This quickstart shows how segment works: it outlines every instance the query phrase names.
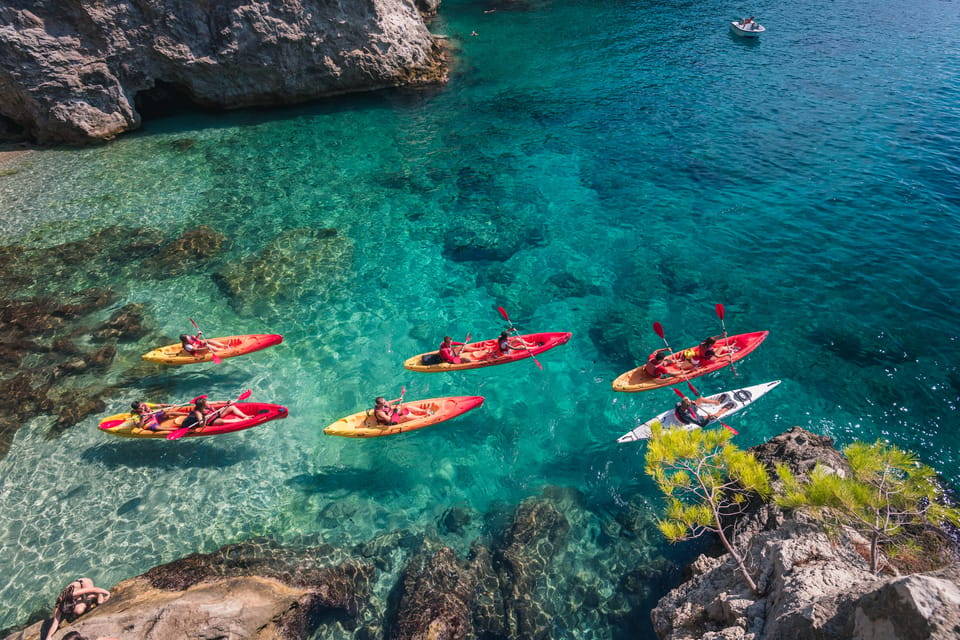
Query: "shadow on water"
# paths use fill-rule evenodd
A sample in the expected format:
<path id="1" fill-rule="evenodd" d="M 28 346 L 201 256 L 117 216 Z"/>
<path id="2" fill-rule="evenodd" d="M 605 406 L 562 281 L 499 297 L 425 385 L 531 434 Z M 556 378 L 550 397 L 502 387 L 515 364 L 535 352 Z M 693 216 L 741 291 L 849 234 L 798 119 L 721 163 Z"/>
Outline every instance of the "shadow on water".
<path id="1" fill-rule="evenodd" d="M 387 465 L 390 469 L 383 466 L 371 469 L 332 467 L 325 467 L 322 471 L 311 474 L 302 474 L 291 477 L 283 483 L 289 487 L 307 494 L 343 491 L 351 493 L 360 493 L 381 497 L 403 494 L 411 484 L 404 468 L 398 465 Z"/>
<path id="2" fill-rule="evenodd" d="M 164 441 L 126 440 L 107 443 L 87 448 L 80 457 L 87 463 L 99 463 L 111 468 L 128 467 L 181 468 L 226 468 L 242 462 L 255 459 L 258 453 L 255 449 L 247 446 L 233 447 L 227 450 L 219 448 L 214 443 L 196 442 L 168 443 Z"/>

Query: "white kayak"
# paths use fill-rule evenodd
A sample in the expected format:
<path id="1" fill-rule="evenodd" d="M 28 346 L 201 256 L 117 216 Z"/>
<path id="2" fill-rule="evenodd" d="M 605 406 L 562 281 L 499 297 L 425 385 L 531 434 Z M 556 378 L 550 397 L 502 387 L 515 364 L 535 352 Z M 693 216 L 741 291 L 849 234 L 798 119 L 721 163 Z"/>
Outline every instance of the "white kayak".
<path id="1" fill-rule="evenodd" d="M 746 407 L 780 384 L 780 380 L 773 381 L 704 397 L 716 400 L 724 406 L 721 419 Z M 652 438 L 652 426 L 658 422 L 664 429 L 681 428 L 689 431 L 701 427 L 695 423 L 688 424 L 681 422 L 672 408 L 641 424 L 631 431 L 618 438 L 617 443 L 623 443 Z M 711 420 L 707 425 L 719 422 L 719 420 Z"/>

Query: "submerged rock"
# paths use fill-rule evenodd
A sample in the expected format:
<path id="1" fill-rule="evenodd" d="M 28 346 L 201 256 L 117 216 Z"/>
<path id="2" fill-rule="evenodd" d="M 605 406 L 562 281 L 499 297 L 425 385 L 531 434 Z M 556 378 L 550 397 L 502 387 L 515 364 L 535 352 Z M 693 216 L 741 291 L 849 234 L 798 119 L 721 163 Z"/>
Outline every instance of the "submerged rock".
<path id="1" fill-rule="evenodd" d="M 259 253 L 228 264 L 212 276 L 220 289 L 231 298 L 231 303 L 241 313 L 251 313 L 273 303 L 298 303 L 308 298 L 312 301 L 329 299 L 352 272 L 353 246 L 349 240 L 341 236 L 333 229 L 314 229 L 300 228 L 283 233 Z"/>
<path id="2" fill-rule="evenodd" d="M 170 103 L 183 102 L 214 109 L 287 104 L 348 92 L 445 81 L 446 66 L 439 43 L 428 31 L 417 6 L 433 14 L 440 2 L 433 0 L 365 0 L 361 2 L 332 3 L 315 0 L 290 0 L 280 3 L 199 3 L 186 0 L 121 0 L 114 2 L 39 0 L 5 0 L 0 35 L 0 116 L 7 130 L 17 130 L 42 143 L 83 143 L 104 140 L 140 126 L 143 111 L 164 110 Z"/>

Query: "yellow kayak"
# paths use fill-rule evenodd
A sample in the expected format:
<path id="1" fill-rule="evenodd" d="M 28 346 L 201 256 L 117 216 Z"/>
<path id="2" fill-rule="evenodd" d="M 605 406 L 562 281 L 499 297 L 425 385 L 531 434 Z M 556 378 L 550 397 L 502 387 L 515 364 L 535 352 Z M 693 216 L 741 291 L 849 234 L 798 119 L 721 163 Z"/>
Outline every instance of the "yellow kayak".
<path id="1" fill-rule="evenodd" d="M 283 341 L 282 335 L 274 334 L 248 334 L 210 339 L 227 346 L 223 348 L 213 349 L 214 353 L 221 358 L 233 357 L 249 353 L 278 344 Z M 181 343 L 177 343 L 158 348 L 142 355 L 142 359 L 160 364 L 173 365 L 181 365 L 206 362 L 212 361 L 212 355 L 209 349 L 197 354 L 190 354 L 183 351 Z"/>
<path id="2" fill-rule="evenodd" d="M 451 419 L 478 407 L 484 402 L 483 396 L 455 396 L 436 398 L 404 403 L 397 407 L 402 414 L 404 408 L 411 409 L 413 414 L 426 412 L 426 415 L 399 424 L 387 425 L 378 424 L 371 409 L 341 418 L 324 429 L 326 435 L 361 438 L 393 435 L 426 427 Z"/>

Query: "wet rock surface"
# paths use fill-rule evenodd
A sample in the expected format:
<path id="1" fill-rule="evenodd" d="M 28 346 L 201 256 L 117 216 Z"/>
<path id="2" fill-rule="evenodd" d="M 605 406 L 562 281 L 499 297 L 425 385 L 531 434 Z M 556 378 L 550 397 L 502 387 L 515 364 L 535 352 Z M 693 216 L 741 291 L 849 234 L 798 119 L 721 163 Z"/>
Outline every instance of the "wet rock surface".
<path id="1" fill-rule="evenodd" d="M 38 0 L 5 0 L 1 8 L 5 17 L 0 28 L 0 132 L 15 133 L 42 143 L 85 143 L 105 140 L 139 127 L 144 113 L 161 113 L 180 103 L 214 109 L 291 104 L 330 95 L 400 86 L 413 86 L 446 81 L 447 68 L 442 49 L 426 28 L 423 16 L 436 14 L 438 0 L 374 0 L 352 3 L 331 3 L 314 0 L 296 0 L 280 3 L 201 3 L 178 0 L 125 0 L 117 2 Z"/>

